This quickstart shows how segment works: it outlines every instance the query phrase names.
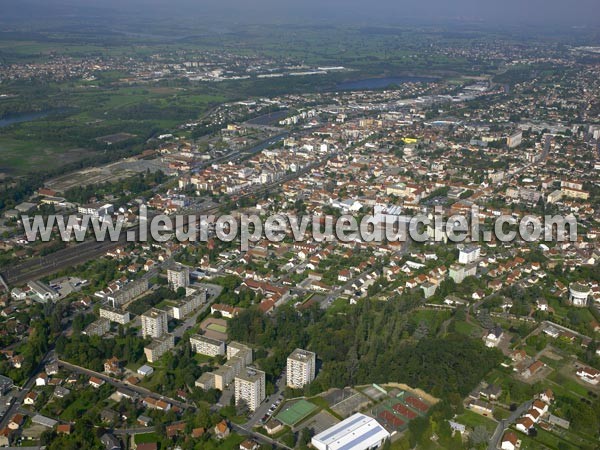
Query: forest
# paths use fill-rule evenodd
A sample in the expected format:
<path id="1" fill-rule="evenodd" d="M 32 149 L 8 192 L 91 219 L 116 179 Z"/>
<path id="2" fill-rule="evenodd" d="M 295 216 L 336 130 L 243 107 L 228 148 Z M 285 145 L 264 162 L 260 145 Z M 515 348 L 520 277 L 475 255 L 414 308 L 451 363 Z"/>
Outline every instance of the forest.
<path id="1" fill-rule="evenodd" d="M 231 338 L 268 349 L 268 354 L 262 355 L 263 350 L 256 353 L 264 359 L 258 363 L 268 374 L 277 375 L 283 367 L 288 354 L 296 347 L 305 348 L 316 352 L 322 366 L 316 379 L 308 389 L 312 394 L 332 388 L 372 383 L 401 382 L 426 390 L 435 396 L 447 398 L 453 394 L 465 395 L 503 358 L 499 350 L 486 348 L 480 340 L 475 340 L 452 334 L 441 337 L 424 335 L 410 319 L 409 310 L 416 305 L 404 296 L 399 302 L 377 302 L 367 299 L 356 306 L 334 313 L 324 313 L 315 306 L 299 313 L 290 306 L 284 306 L 277 309 L 273 316 L 269 317 L 254 309 L 246 310 L 229 323 L 229 333 Z"/>

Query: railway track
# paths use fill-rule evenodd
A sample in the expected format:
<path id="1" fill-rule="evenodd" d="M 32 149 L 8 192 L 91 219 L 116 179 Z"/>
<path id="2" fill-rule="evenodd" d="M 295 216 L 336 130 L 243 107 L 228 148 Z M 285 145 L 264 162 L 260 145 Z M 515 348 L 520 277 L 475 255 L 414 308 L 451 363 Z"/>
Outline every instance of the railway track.
<path id="1" fill-rule="evenodd" d="M 33 280 L 48 276 L 67 268 L 81 264 L 104 255 L 110 250 L 127 243 L 127 234 L 130 230 L 135 232 L 139 230 L 139 224 L 122 231 L 119 241 L 88 241 L 71 246 L 46 256 L 32 259 L 10 268 L 3 269 L 0 273 L 8 285 L 16 286 L 21 285 Z M 287 175 L 271 183 L 260 186 L 250 192 L 245 193 L 236 198 L 237 201 L 247 198 L 263 194 L 272 190 L 287 182 L 299 177 L 316 167 L 325 163 L 338 153 L 333 153 L 322 159 L 308 165 L 297 172 Z M 196 211 L 196 215 L 209 215 L 218 212 L 220 207 L 216 206 L 202 210 Z M 188 225 L 185 221 L 183 226 Z"/>

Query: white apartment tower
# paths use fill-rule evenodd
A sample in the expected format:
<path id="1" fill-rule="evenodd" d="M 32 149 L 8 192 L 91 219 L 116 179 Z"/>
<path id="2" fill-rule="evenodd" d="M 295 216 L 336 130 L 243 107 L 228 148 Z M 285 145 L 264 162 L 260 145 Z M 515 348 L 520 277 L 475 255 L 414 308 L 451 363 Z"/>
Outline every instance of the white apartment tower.
<path id="1" fill-rule="evenodd" d="M 160 338 L 168 332 L 168 319 L 167 312 L 156 308 L 152 308 L 141 316 L 142 326 L 142 336 L 145 337 L 149 336 L 156 339 Z"/>
<path id="2" fill-rule="evenodd" d="M 315 377 L 316 365 L 316 353 L 296 348 L 287 359 L 287 386 L 293 388 L 298 389 L 303 387 L 313 381 Z"/>
<path id="3" fill-rule="evenodd" d="M 189 269 L 187 267 L 178 265 L 178 266 L 168 269 L 167 272 L 168 283 L 173 290 L 176 290 L 181 287 L 185 288 L 185 287 L 189 286 L 190 277 L 189 273 Z"/>
<path id="4" fill-rule="evenodd" d="M 265 398 L 265 372 L 256 369 L 246 368 L 243 373 L 235 377 L 234 381 L 235 389 L 235 401 L 238 406 L 243 400 L 251 411 L 255 411 Z"/>

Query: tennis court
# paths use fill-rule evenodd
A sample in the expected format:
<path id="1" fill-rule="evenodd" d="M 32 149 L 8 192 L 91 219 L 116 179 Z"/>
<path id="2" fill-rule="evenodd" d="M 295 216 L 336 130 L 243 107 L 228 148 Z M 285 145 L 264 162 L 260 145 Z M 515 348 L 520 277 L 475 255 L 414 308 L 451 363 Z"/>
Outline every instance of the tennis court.
<path id="1" fill-rule="evenodd" d="M 404 405 L 400 403 L 396 404 L 391 407 L 399 414 L 405 417 L 410 420 L 411 420 L 417 417 L 417 413 L 408 408 Z"/>
<path id="2" fill-rule="evenodd" d="M 291 427 L 303 420 L 318 408 L 317 406 L 305 400 L 301 400 L 285 408 L 275 417 L 280 421 L 285 424 Z"/>
<path id="3" fill-rule="evenodd" d="M 227 331 L 227 327 L 216 323 L 210 323 L 207 327 L 207 329 L 214 331 L 216 331 L 222 333 L 226 333 Z"/>
<path id="4" fill-rule="evenodd" d="M 427 412 L 429 408 L 429 405 L 428 405 L 422 401 L 414 397 L 410 396 L 405 399 L 406 403 L 410 406 L 414 408 L 423 413 Z"/>
<path id="5" fill-rule="evenodd" d="M 400 400 L 396 398 L 390 398 L 385 400 L 377 405 L 371 410 L 371 414 L 381 420 L 383 425 L 390 431 L 402 431 L 407 427 L 409 422 L 414 419 L 425 414 L 429 406 L 420 400 L 410 395 L 406 400 Z"/>
<path id="6" fill-rule="evenodd" d="M 405 422 L 393 414 L 386 410 L 384 410 L 378 414 L 378 418 L 382 420 L 389 427 L 394 429 L 398 429 L 402 428 L 405 424 Z"/>
<path id="7" fill-rule="evenodd" d="M 332 410 L 343 418 L 349 417 L 352 414 L 359 411 L 369 403 L 370 399 L 361 393 L 357 392 L 355 394 L 349 397 L 342 400 L 331 407 Z"/>

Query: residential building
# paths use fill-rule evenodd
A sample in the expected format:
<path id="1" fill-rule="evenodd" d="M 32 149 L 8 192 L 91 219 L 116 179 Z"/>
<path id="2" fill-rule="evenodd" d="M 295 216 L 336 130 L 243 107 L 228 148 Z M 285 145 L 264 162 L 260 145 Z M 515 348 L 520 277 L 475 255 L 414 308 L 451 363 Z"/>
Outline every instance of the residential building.
<path id="1" fill-rule="evenodd" d="M 521 145 L 523 136 L 522 131 L 518 131 L 510 135 L 507 139 L 507 144 L 509 148 L 515 148 Z"/>
<path id="2" fill-rule="evenodd" d="M 475 276 L 477 272 L 477 266 L 476 262 L 471 264 L 463 265 L 456 264 L 452 264 L 449 269 L 449 276 L 456 282 L 454 283 L 460 284 L 466 277 L 471 276 Z"/>
<path id="3" fill-rule="evenodd" d="M 248 368 L 239 375 L 234 378 L 235 392 L 235 401 L 237 405 L 244 401 L 250 411 L 255 411 L 265 398 L 265 372 L 255 369 Z"/>
<path id="4" fill-rule="evenodd" d="M 487 402 L 481 401 L 483 400 L 472 400 L 469 405 L 469 408 L 474 411 L 485 416 L 492 416 L 493 414 L 493 405 Z"/>
<path id="5" fill-rule="evenodd" d="M 497 326 L 497 327 L 492 328 L 488 333 L 485 338 L 485 345 L 488 347 L 495 347 L 499 344 L 501 340 L 503 335 L 503 331 L 502 328 Z"/>
<path id="6" fill-rule="evenodd" d="M 499 447 L 503 450 L 514 450 L 518 448 L 519 446 L 519 442 L 518 438 L 515 433 L 511 432 L 512 431 L 507 431 L 504 435 L 501 442 L 501 447 Z"/>
<path id="7" fill-rule="evenodd" d="M 99 313 L 100 317 L 119 324 L 123 325 L 129 323 L 131 319 L 129 311 L 124 311 L 109 306 L 105 306 L 100 308 Z"/>
<path id="8" fill-rule="evenodd" d="M 156 308 L 152 308 L 141 316 L 142 326 L 142 336 L 144 337 L 149 336 L 156 339 L 160 338 L 168 332 L 168 319 L 167 312 Z"/>
<path id="9" fill-rule="evenodd" d="M 460 249 L 459 254 L 459 264 L 471 264 L 475 262 L 479 259 L 480 255 L 480 247 L 476 246 L 471 246 Z"/>
<path id="10" fill-rule="evenodd" d="M 149 345 L 144 348 L 145 355 L 148 362 L 152 363 L 156 361 L 165 353 L 174 347 L 174 336 L 171 334 L 167 334 L 157 339 L 154 339 Z"/>
<path id="11" fill-rule="evenodd" d="M 189 268 L 182 265 L 178 265 L 174 267 L 167 269 L 167 277 L 169 285 L 174 291 L 180 288 L 180 287 L 185 288 L 189 286 L 190 280 L 190 275 Z"/>
<path id="12" fill-rule="evenodd" d="M 593 385 L 597 385 L 600 381 L 600 371 L 596 369 L 589 367 L 582 367 L 577 370 L 576 375 L 583 381 Z"/>
<path id="13" fill-rule="evenodd" d="M 110 321 L 104 318 L 100 318 L 90 324 L 84 329 L 83 334 L 90 336 L 102 336 L 110 331 Z"/>
<path id="14" fill-rule="evenodd" d="M 528 434 L 530 429 L 535 427 L 534 426 L 534 422 L 528 417 L 522 417 L 516 420 L 516 429 L 526 434 Z"/>
<path id="15" fill-rule="evenodd" d="M 98 388 L 105 384 L 105 381 L 97 377 L 92 376 L 89 381 L 89 384 L 93 387 L 97 389 Z"/>
<path id="16" fill-rule="evenodd" d="M 190 315 L 193 311 L 197 309 L 206 302 L 206 297 L 207 295 L 206 290 L 202 290 L 201 292 L 195 295 L 192 295 L 180 300 L 171 302 L 170 308 L 167 311 L 168 316 L 179 320 L 183 320 L 186 316 Z"/>
<path id="17" fill-rule="evenodd" d="M 316 353 L 305 350 L 297 349 L 287 357 L 287 386 L 296 389 L 302 388 L 313 381 L 315 377 L 316 365 Z"/>
<path id="18" fill-rule="evenodd" d="M 227 344 L 227 358 L 228 360 L 235 356 L 239 357 L 245 361 L 245 365 L 250 365 L 253 361 L 253 354 L 251 348 L 243 344 L 234 341 Z"/>
<path id="19" fill-rule="evenodd" d="M 143 294 L 149 290 L 149 284 L 148 279 L 142 278 L 138 280 L 132 281 L 124 285 L 119 289 L 107 296 L 106 298 L 113 308 L 117 308 L 129 302 Z"/>
<path id="20" fill-rule="evenodd" d="M 190 342 L 193 352 L 213 357 L 225 354 L 225 342 L 205 336 L 195 334 L 190 337 Z"/>
<path id="21" fill-rule="evenodd" d="M 118 375 L 120 374 L 122 370 L 121 368 L 119 359 L 115 357 L 113 357 L 104 362 L 104 372 L 107 374 L 111 374 Z"/>
<path id="22" fill-rule="evenodd" d="M 121 450 L 122 447 L 120 441 L 113 435 L 108 433 L 104 433 L 100 438 L 101 442 L 104 446 L 105 450 Z"/>

